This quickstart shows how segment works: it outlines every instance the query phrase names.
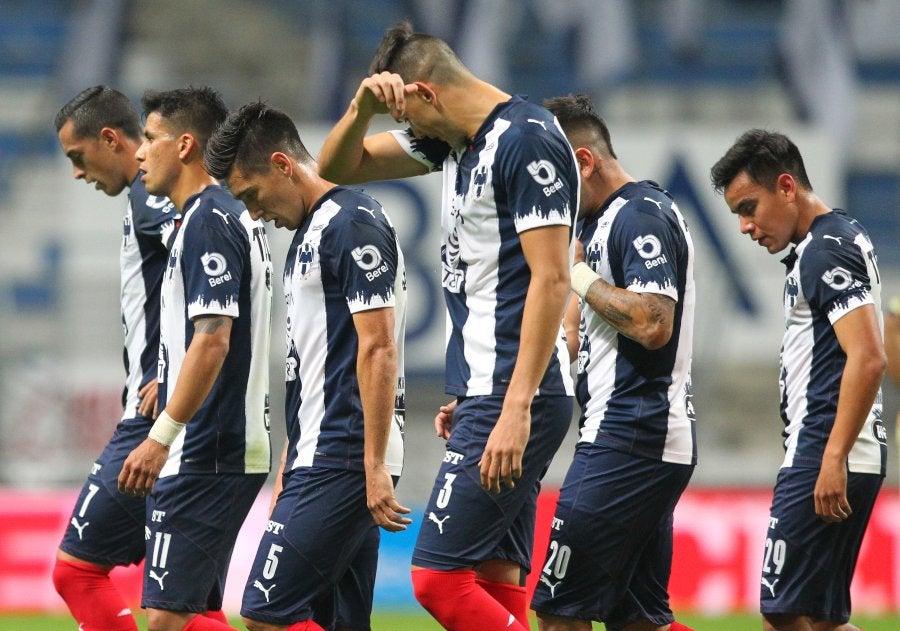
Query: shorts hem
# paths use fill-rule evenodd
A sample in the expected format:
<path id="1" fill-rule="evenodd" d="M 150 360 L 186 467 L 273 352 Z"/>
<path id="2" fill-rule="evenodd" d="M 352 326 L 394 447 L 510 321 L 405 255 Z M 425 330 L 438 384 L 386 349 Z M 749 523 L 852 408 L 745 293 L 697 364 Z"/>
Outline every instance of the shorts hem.
<path id="1" fill-rule="evenodd" d="M 150 608 L 174 612 L 204 614 L 208 609 L 207 605 L 198 605 L 191 603 L 183 603 L 166 601 L 150 600 L 142 600 L 141 607 L 146 609 Z"/>
<path id="2" fill-rule="evenodd" d="M 305 618 L 295 617 L 286 617 L 273 615 L 260 612 L 256 610 L 241 608 L 240 615 L 244 618 L 258 622 L 280 626 L 290 626 L 297 623 L 312 619 L 312 614 Z"/>
<path id="3" fill-rule="evenodd" d="M 115 567 L 126 567 L 138 564 L 143 558 L 143 554 L 138 560 L 123 560 L 107 558 L 93 555 L 89 553 L 85 555 L 84 551 L 78 550 L 64 543 L 59 545 L 58 549 L 74 557 L 79 561 L 86 562 L 95 565 Z"/>
<path id="4" fill-rule="evenodd" d="M 837 614 L 833 612 L 812 611 L 812 610 L 800 608 L 783 608 L 777 609 L 773 607 L 761 607 L 759 612 L 763 615 L 770 614 L 774 615 L 793 616 L 805 616 L 817 620 L 832 622 L 842 624 L 846 624 L 850 619 L 850 613 L 844 614 Z"/>

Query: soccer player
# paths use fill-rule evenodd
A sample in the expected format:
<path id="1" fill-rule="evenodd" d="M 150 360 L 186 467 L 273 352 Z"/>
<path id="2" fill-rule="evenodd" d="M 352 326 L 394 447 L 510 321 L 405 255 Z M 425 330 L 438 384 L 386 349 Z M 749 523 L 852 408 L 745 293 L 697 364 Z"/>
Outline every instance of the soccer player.
<path id="1" fill-rule="evenodd" d="M 787 267 L 783 295 L 786 326 L 780 356 L 781 416 L 785 426 L 785 457 L 776 481 L 764 549 L 761 580 L 761 609 L 765 630 L 857 630 L 850 622 L 850 585 L 864 532 L 885 474 L 886 434 L 883 423 L 880 386 L 885 367 L 880 302 L 881 285 L 875 250 L 863 226 L 840 210 L 830 208 L 814 193 L 798 148 L 783 134 L 756 129 L 744 133 L 711 169 L 712 184 L 738 218 L 740 231 L 774 254 L 794 245 L 783 261 Z"/>
<path id="2" fill-rule="evenodd" d="M 448 440 L 413 556 L 412 581 L 417 599 L 447 629 L 528 629 L 524 576 L 530 565 L 536 503 L 540 479 L 562 440 L 571 421 L 573 390 L 561 324 L 569 288 L 570 246 L 579 185 L 573 153 L 553 116 L 544 107 L 510 95 L 472 75 L 443 40 L 413 30 L 407 21 L 386 32 L 370 68 L 344 116 L 326 138 L 318 161 L 321 174 L 332 181 L 351 182 L 412 176 L 443 170 L 444 183 L 441 251 L 443 286 L 449 317 L 446 357 L 446 392 L 457 397 L 436 416 L 436 431 Z M 406 130 L 366 135 L 373 116 L 386 113 L 409 124 Z"/>
<path id="3" fill-rule="evenodd" d="M 141 102 L 146 113 L 144 140 L 136 155 L 144 172 L 142 179 L 149 192 L 168 196 L 183 215 L 163 279 L 159 371 L 159 415 L 145 440 L 127 457 L 118 480 L 122 492 L 149 497 L 146 516 L 146 565 L 142 600 L 151 630 L 200 631 L 231 628 L 223 622 L 195 614 L 221 608 L 223 587 L 235 538 L 269 471 L 268 360 L 272 268 L 264 224 L 251 218 L 245 208 L 203 169 L 203 153 L 209 136 L 228 114 L 219 94 L 209 88 L 191 88 L 162 92 L 146 92 Z"/>
<path id="4" fill-rule="evenodd" d="M 547 100 L 543 104 L 558 118 L 575 152 L 581 178 L 579 245 L 571 275 L 573 295 L 568 316 L 580 323 L 576 395 L 582 410 L 579 441 L 564 483 L 553 520 L 546 560 L 532 603 L 543 630 L 591 630 L 591 620 L 603 621 L 608 629 L 687 629 L 674 621 L 667 594 L 672 555 L 674 509 L 697 464 L 690 372 L 695 299 L 693 245 L 684 219 L 671 196 L 652 181 L 636 181 L 617 160 L 608 128 L 586 95 L 571 95 Z"/>
<path id="5" fill-rule="evenodd" d="M 100 84 L 81 91 L 60 109 L 54 121 L 61 147 L 72 164 L 73 176 L 114 197 L 128 188 L 128 200 L 124 215 L 124 236 L 121 248 L 121 313 L 125 333 L 124 356 L 126 378 L 123 396 L 124 412 L 107 446 L 94 464 L 78 498 L 58 552 L 52 578 L 55 586 L 83 631 L 130 631 L 138 629 L 133 615 L 108 576 L 114 566 L 139 563 L 144 555 L 145 498 L 122 496 L 117 489 L 117 475 L 127 454 L 145 438 L 153 422 L 157 397 L 156 368 L 159 339 L 159 292 L 168 256 L 167 247 L 180 216 L 166 198 L 149 195 L 141 182 L 135 152 L 141 143 L 141 120 L 133 104 L 124 94 Z"/>
<path id="6" fill-rule="evenodd" d="M 337 186 L 321 178 L 292 121 L 284 113 L 255 102 L 232 114 L 214 135 L 206 150 L 207 171 L 226 181 L 233 195 L 246 204 L 251 215 L 295 232 L 284 269 L 286 313 L 286 416 L 288 443 L 283 482 L 246 585 L 241 613 L 251 631 L 286 629 L 301 631 L 323 630 L 313 617 L 329 628 L 369 630 L 380 526 L 389 531 L 405 530 L 411 520 L 401 515 L 410 512 L 395 500 L 394 485 L 402 470 L 404 413 L 403 339 L 406 315 L 406 283 L 403 256 L 393 227 L 379 203 L 361 192 Z"/>

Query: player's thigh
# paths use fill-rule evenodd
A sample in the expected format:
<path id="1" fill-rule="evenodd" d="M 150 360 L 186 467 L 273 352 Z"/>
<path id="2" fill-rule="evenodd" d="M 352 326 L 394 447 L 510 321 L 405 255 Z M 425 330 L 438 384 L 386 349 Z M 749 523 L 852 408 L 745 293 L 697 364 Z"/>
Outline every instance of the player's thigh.
<path id="1" fill-rule="evenodd" d="M 143 416 L 119 422 L 115 432 L 101 454 L 94 463 L 77 499 L 59 549 L 80 559 L 101 565 L 127 565 L 140 562 L 144 555 L 144 527 L 147 499 L 118 493 L 118 476 L 127 455 L 146 438 L 152 421 Z"/>
<path id="2" fill-rule="evenodd" d="M 854 513 L 847 520 L 836 524 L 826 523 L 815 514 L 813 495 L 819 469 L 784 468 L 780 471 L 776 483 L 763 550 L 760 595 L 760 608 L 763 614 L 805 614 L 817 619 L 846 622 L 850 613 L 850 584 L 861 544 L 883 477 L 878 475 L 850 473 L 848 477 L 847 494 Z"/>
<path id="3" fill-rule="evenodd" d="M 200 613 L 204 611 L 221 609 L 224 584 L 234 544 L 240 529 L 267 476 L 263 474 L 220 474 L 214 475 L 178 474 L 158 479 L 148 502 L 146 554 L 142 606 L 165 610 Z"/>
<path id="4" fill-rule="evenodd" d="M 481 484 L 479 463 L 488 439 L 502 408 L 503 397 L 462 398 L 454 411 L 453 430 L 428 503 L 413 558 L 413 565 L 445 570 L 475 565 L 488 559 L 503 558 L 528 568 L 530 560 L 536 499 L 539 483 L 567 430 L 572 411 L 572 399 L 567 397 L 538 397 L 533 404 L 531 432 L 523 460 L 523 474 L 512 489 L 505 487 L 497 494 L 486 491 Z"/>
<path id="5" fill-rule="evenodd" d="M 366 505 L 365 473 L 361 472 L 319 468 L 301 468 L 289 476 L 264 532 L 245 587 L 241 614 L 247 618 L 272 624 L 287 625 L 314 617 L 320 623 L 330 615 L 323 608 L 332 608 L 334 618 L 367 619 L 371 609 L 371 596 L 376 568 L 379 532 Z M 356 609 L 348 614 L 343 603 Z"/>
<path id="6" fill-rule="evenodd" d="M 667 582 L 671 561 L 671 516 L 678 499 L 689 481 L 693 467 L 637 457 L 593 445 L 579 445 L 566 477 L 552 523 L 547 553 L 532 605 L 538 611 L 560 616 L 604 620 L 615 614 L 633 586 L 632 582 L 638 571 L 651 573 L 643 579 L 648 584 Z M 648 601 L 665 600 L 664 585 L 660 592 L 646 588 L 651 594 Z"/>

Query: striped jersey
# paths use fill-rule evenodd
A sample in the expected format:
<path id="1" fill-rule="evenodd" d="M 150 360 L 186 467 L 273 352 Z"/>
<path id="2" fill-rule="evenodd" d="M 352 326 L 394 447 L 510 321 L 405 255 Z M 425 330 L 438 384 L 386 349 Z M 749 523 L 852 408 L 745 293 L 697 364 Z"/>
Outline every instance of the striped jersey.
<path id="1" fill-rule="evenodd" d="M 138 416 L 139 390 L 156 377 L 159 336 L 160 289 L 168 257 L 168 248 L 181 216 L 167 198 L 148 195 L 139 171 L 131 183 L 128 195 L 128 203 L 123 220 L 123 238 L 120 253 L 121 287 L 121 314 L 125 340 L 123 356 L 126 373 L 125 385 L 123 391 L 123 420 Z"/>
<path id="2" fill-rule="evenodd" d="M 272 263 L 263 223 L 251 219 L 243 204 L 236 200 L 222 186 L 212 185 L 187 200 L 183 219 L 172 246 L 162 288 L 161 339 L 159 354 L 159 409 L 163 409 L 177 385 L 183 362 L 194 333 L 193 319 L 202 316 L 226 316 L 233 319 L 228 353 L 210 394 L 170 448 L 170 454 L 160 476 L 183 473 L 267 473 L 270 467 L 268 396 L 268 361 L 271 309 Z"/>
<path id="3" fill-rule="evenodd" d="M 286 305 L 286 416 L 288 443 L 287 471 L 310 466 L 364 471 L 364 419 L 357 371 L 358 337 L 352 315 L 368 310 L 394 308 L 394 338 L 397 350 L 397 387 L 385 463 L 392 475 L 400 475 L 403 462 L 403 427 L 405 415 L 404 338 L 406 315 L 406 283 L 404 261 L 394 229 L 379 203 L 364 193 L 337 186 L 322 197 L 293 237 L 283 273 Z"/>
<path id="4" fill-rule="evenodd" d="M 881 328 L 881 284 L 874 247 L 864 228 L 841 210 L 834 211 L 815 217 L 807 235 L 783 261 L 787 268 L 784 296 L 785 331 L 782 344 L 780 374 L 781 414 L 785 427 L 785 458 L 781 467 L 820 468 L 825 446 L 834 424 L 841 381 L 846 359 L 833 328 L 834 323 L 851 311 L 865 305 L 874 305 Z M 882 398 L 880 390 L 848 458 L 849 471 L 885 475 L 886 431 L 882 418 Z"/>
<path id="5" fill-rule="evenodd" d="M 679 464 L 696 464 L 697 458 L 694 411 L 692 402 L 691 367 L 695 293 L 693 273 L 694 249 L 685 220 L 670 195 L 652 181 L 630 182 L 615 192 L 596 213 L 583 222 L 579 237 L 585 248 L 586 263 L 607 283 L 633 292 L 660 294 L 676 301 L 672 337 L 661 349 L 650 350 L 620 333 L 582 300 L 579 334 L 578 372 L 576 394 L 582 410 L 579 442 L 594 443 L 638 456 Z"/>
<path id="6" fill-rule="evenodd" d="M 448 316 L 446 360 L 446 392 L 456 396 L 501 395 L 506 392 L 518 354 L 523 309 L 531 275 L 521 247 L 520 233 L 535 228 L 560 225 L 572 227 L 577 209 L 580 182 L 573 153 L 554 116 L 549 111 L 518 96 L 498 105 L 466 146 L 456 149 L 437 139 L 415 138 L 410 129 L 392 132 L 405 151 L 433 171 L 443 171 L 442 236 L 441 253 L 443 286 Z M 563 329 L 560 324 L 555 350 L 536 394 L 573 395 Z"/>

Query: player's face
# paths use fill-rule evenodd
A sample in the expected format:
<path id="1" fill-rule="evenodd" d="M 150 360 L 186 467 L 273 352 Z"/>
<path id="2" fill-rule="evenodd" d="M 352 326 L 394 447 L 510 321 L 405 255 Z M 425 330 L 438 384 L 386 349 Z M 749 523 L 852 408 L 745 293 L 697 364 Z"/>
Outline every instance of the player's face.
<path id="1" fill-rule="evenodd" d="M 169 195 L 177 181 L 181 168 L 179 153 L 180 148 L 178 135 L 174 133 L 165 119 L 157 112 L 152 112 L 147 117 L 144 129 L 144 140 L 135 155 L 143 172 L 141 179 L 149 193 L 156 195 Z"/>
<path id="2" fill-rule="evenodd" d="M 77 138 L 75 131 L 75 126 L 72 120 L 68 120 L 60 129 L 58 137 L 62 148 L 72 165 L 74 179 L 84 180 L 87 184 L 94 184 L 95 188 L 111 196 L 116 196 L 131 183 L 123 171 L 115 152 L 115 133 L 105 127 L 97 137 L 89 137 Z"/>
<path id="3" fill-rule="evenodd" d="M 252 218 L 274 222 L 276 228 L 285 228 L 295 230 L 300 227 L 306 214 L 302 201 L 296 193 L 289 177 L 271 165 L 264 173 L 245 172 L 235 165 L 225 181 L 233 195 L 246 206 Z"/>
<path id="4" fill-rule="evenodd" d="M 749 235 L 753 240 L 773 254 L 779 252 L 793 243 L 798 221 L 796 209 L 789 203 L 790 199 L 785 192 L 778 184 L 772 192 L 764 186 L 757 183 L 745 172 L 741 172 L 724 190 L 725 201 L 739 219 L 741 233 Z"/>
<path id="5" fill-rule="evenodd" d="M 449 128 L 434 106 L 432 101 L 426 99 L 422 93 L 414 93 L 407 98 L 404 121 L 410 126 L 416 138 L 435 138 L 443 140 L 455 146 L 464 143 L 466 134 L 458 134 Z"/>

